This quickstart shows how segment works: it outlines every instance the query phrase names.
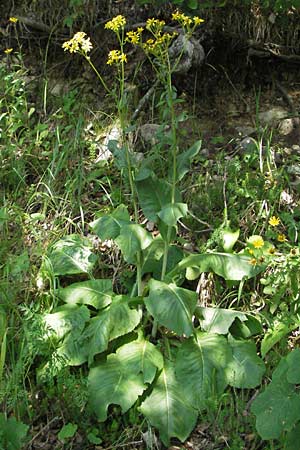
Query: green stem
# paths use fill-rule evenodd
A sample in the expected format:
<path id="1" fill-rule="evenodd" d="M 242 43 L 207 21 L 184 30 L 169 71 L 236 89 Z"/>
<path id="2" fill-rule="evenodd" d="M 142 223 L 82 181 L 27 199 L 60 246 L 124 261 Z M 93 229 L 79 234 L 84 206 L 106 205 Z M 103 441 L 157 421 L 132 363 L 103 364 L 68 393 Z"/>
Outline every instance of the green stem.
<path id="1" fill-rule="evenodd" d="M 175 202 L 176 185 L 177 179 L 177 137 L 176 120 L 174 106 L 173 98 L 172 81 L 172 72 L 170 62 L 168 57 L 168 66 L 167 71 L 168 75 L 166 80 L 167 88 L 168 103 L 170 110 L 171 131 L 172 143 L 172 173 L 171 196 L 171 203 L 174 204 Z M 168 225 L 167 233 L 167 237 L 165 241 L 164 252 L 162 267 L 161 280 L 163 280 L 165 276 L 166 272 L 170 240 L 171 240 L 172 227 Z"/>
<path id="2" fill-rule="evenodd" d="M 90 65 L 103 86 L 107 93 L 112 94 L 112 92 L 107 86 L 104 80 L 98 71 L 89 57 L 84 54 L 85 59 L 87 60 Z"/>

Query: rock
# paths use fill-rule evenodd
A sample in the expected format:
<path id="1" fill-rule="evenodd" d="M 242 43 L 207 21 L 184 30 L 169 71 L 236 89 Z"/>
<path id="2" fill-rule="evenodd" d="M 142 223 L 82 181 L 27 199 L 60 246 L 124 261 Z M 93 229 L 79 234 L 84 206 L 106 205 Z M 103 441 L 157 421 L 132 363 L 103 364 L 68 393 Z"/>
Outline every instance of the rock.
<path id="1" fill-rule="evenodd" d="M 98 145 L 97 147 L 98 151 L 98 155 L 95 162 L 97 163 L 97 162 L 110 159 L 112 156 L 112 154 L 108 147 L 110 141 L 116 141 L 120 144 L 122 134 L 121 127 L 120 129 L 119 125 L 114 125 L 105 137 L 103 143 Z"/>
<path id="2" fill-rule="evenodd" d="M 300 174 L 300 165 L 296 164 L 295 164 L 293 165 L 292 165 L 288 167 L 287 168 L 287 173 L 290 173 L 288 174 L 299 176 Z"/>
<path id="3" fill-rule="evenodd" d="M 280 135 L 285 136 L 286 136 L 293 132 L 294 128 L 294 122 L 292 118 L 289 118 L 281 120 L 278 126 L 278 131 Z"/>
<path id="4" fill-rule="evenodd" d="M 284 205 L 288 205 L 290 206 L 294 204 L 294 200 L 292 195 L 285 191 L 282 191 L 280 197 L 280 204 Z"/>
<path id="5" fill-rule="evenodd" d="M 241 142 L 237 145 L 235 150 L 237 150 L 243 153 L 248 154 L 257 151 L 257 145 L 256 141 L 252 138 L 248 136 L 246 137 L 240 141 Z"/>
<path id="6" fill-rule="evenodd" d="M 289 115 L 288 111 L 281 107 L 273 107 L 273 108 L 267 111 L 261 112 L 258 114 L 258 117 L 260 125 L 265 126 L 267 125 L 272 126 L 277 126 L 278 122 L 283 119 L 287 117 Z"/>
<path id="7" fill-rule="evenodd" d="M 177 38 L 173 42 L 169 49 L 169 55 L 172 62 L 174 66 L 174 73 L 181 74 L 186 74 L 192 66 L 195 67 L 199 67 L 204 61 L 205 57 L 205 53 L 203 48 L 201 44 L 193 37 L 189 38 L 183 34 L 179 34 Z M 180 60 L 178 61 L 179 56 Z"/>
<path id="8" fill-rule="evenodd" d="M 300 153 L 300 145 L 294 144 L 296 145 L 292 145 L 292 150 L 298 153 Z"/>
<path id="9" fill-rule="evenodd" d="M 256 133 L 256 129 L 250 126 L 238 126 L 234 128 L 240 137 L 248 137 Z"/>
<path id="10" fill-rule="evenodd" d="M 153 145 L 159 142 L 158 135 L 159 131 L 161 131 L 162 127 L 158 124 L 153 124 L 147 123 L 140 126 L 139 130 L 141 138 L 145 143 L 149 143 Z"/>

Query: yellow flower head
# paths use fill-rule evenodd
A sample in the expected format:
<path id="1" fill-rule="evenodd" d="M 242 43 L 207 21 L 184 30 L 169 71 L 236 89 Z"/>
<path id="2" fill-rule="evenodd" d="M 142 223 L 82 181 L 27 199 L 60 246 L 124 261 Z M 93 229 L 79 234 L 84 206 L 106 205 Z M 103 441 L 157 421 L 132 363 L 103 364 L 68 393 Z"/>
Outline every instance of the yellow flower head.
<path id="1" fill-rule="evenodd" d="M 176 21 L 189 33 L 193 32 L 197 26 L 198 26 L 205 21 L 197 16 L 195 16 L 192 18 L 177 10 L 176 12 L 172 14 L 172 19 Z"/>
<path id="2" fill-rule="evenodd" d="M 130 31 L 126 33 L 126 41 L 127 41 L 134 45 L 138 44 L 140 40 L 140 36 L 141 32 L 137 31 Z"/>
<path id="3" fill-rule="evenodd" d="M 278 226 L 280 223 L 280 219 L 278 217 L 274 216 L 273 216 L 269 219 L 268 223 L 270 223 L 268 224 L 274 227 Z"/>
<path id="4" fill-rule="evenodd" d="M 259 249 L 263 247 L 264 245 L 264 241 L 262 237 L 260 236 L 253 236 L 255 237 L 251 240 L 251 244 L 255 247 L 253 248 Z"/>
<path id="5" fill-rule="evenodd" d="M 197 26 L 204 22 L 204 19 L 199 18 L 198 16 L 194 16 L 193 19 L 195 26 Z"/>
<path id="6" fill-rule="evenodd" d="M 62 47 L 64 51 L 68 51 L 71 53 L 81 53 L 85 55 L 86 57 L 93 47 L 89 37 L 85 37 L 87 33 L 81 32 L 77 32 L 73 37 L 72 39 L 63 43 Z"/>
<path id="7" fill-rule="evenodd" d="M 258 265 L 257 264 L 257 260 L 254 258 L 253 258 L 249 261 L 249 265 L 250 264 L 254 266 Z"/>
<path id="8" fill-rule="evenodd" d="M 277 250 L 273 247 L 271 247 L 268 249 L 268 253 L 271 255 L 274 255 L 276 251 Z"/>
<path id="9" fill-rule="evenodd" d="M 165 22 L 166 21 L 152 18 L 149 18 L 146 23 L 146 29 L 147 29 L 155 33 L 156 32 L 160 31 L 165 26 Z"/>
<path id="10" fill-rule="evenodd" d="M 105 29 L 108 29 L 116 33 L 121 29 L 125 27 L 126 23 L 126 20 L 124 16 L 120 15 L 118 15 L 105 24 Z"/>
<path id="11" fill-rule="evenodd" d="M 277 241 L 281 242 L 285 242 L 287 240 L 285 235 L 283 234 L 278 234 L 277 237 Z"/>
<path id="12" fill-rule="evenodd" d="M 13 23 L 17 23 L 18 22 L 18 18 L 14 17 L 10 17 L 9 20 L 9 22 Z"/>
<path id="13" fill-rule="evenodd" d="M 8 55 L 8 54 L 12 53 L 13 49 L 14 48 L 8 48 L 4 50 L 4 53 Z"/>
<path id="14" fill-rule="evenodd" d="M 111 50 L 108 55 L 107 65 L 119 64 L 121 62 L 127 62 L 127 55 L 123 53 L 122 53 L 118 50 Z"/>

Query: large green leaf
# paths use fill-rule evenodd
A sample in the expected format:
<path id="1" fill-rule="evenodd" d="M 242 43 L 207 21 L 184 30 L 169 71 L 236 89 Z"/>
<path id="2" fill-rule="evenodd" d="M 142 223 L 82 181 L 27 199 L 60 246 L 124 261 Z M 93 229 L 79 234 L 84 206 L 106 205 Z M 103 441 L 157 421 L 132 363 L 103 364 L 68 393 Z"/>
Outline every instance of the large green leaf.
<path id="1" fill-rule="evenodd" d="M 111 303 L 112 295 L 112 281 L 108 279 L 99 279 L 95 280 L 89 280 L 87 281 L 74 283 L 67 287 L 59 289 L 58 292 L 59 297 L 66 303 L 71 304 L 85 304 L 90 305 L 98 309 L 104 308 Z"/>
<path id="2" fill-rule="evenodd" d="M 235 320 L 230 328 L 230 332 L 234 337 L 247 339 L 252 336 L 255 335 L 261 334 L 263 331 L 262 325 L 259 319 L 258 318 L 251 315 L 247 314 L 247 320 L 242 322 L 238 319 Z"/>
<path id="3" fill-rule="evenodd" d="M 225 374 L 229 385 L 238 388 L 253 388 L 257 386 L 261 383 L 262 377 L 265 371 L 265 366 L 262 360 L 257 355 L 255 342 L 243 340 L 237 340 L 231 337 L 228 340 L 232 350 L 233 357 L 227 365 L 225 369 Z"/>
<path id="4" fill-rule="evenodd" d="M 83 334 L 83 339 L 89 341 L 89 355 L 88 360 L 90 365 L 92 363 L 94 355 L 102 352 L 107 349 L 109 341 L 132 331 L 137 326 L 141 319 L 141 313 L 133 309 L 130 309 L 128 305 L 128 298 L 125 296 L 116 296 L 108 308 L 100 312 L 96 317 L 92 318 L 89 324 Z"/>
<path id="5" fill-rule="evenodd" d="M 148 171 L 147 176 L 138 176 L 136 180 L 137 191 L 140 204 L 144 214 L 149 221 L 157 222 L 158 218 L 158 213 L 162 210 L 164 206 L 171 202 L 171 187 L 169 183 L 165 180 L 161 180 L 156 177 L 154 173 Z M 175 202 L 180 202 L 181 197 L 180 192 L 176 190 Z"/>
<path id="6" fill-rule="evenodd" d="M 242 255 L 219 253 L 204 253 L 206 254 L 190 255 L 182 260 L 177 266 L 169 275 L 170 277 L 175 275 L 179 271 L 186 269 L 186 277 L 190 280 L 196 279 L 203 272 L 213 272 L 227 280 L 239 281 L 245 278 L 249 278 L 253 277 L 265 269 L 265 265 L 257 265 L 255 266 L 251 264 L 251 258 Z"/>
<path id="7" fill-rule="evenodd" d="M 187 151 L 179 154 L 177 158 L 177 180 L 181 180 L 190 169 L 190 166 L 194 157 L 197 155 L 200 150 L 202 142 L 201 140 L 197 140 Z"/>
<path id="8" fill-rule="evenodd" d="M 84 273 L 90 273 L 92 270 L 97 259 L 96 255 L 93 254 L 91 250 L 91 245 L 88 240 L 77 235 L 70 235 L 60 240 L 53 245 L 49 254 L 49 259 L 52 265 L 54 275 L 62 275 Z"/>
<path id="9" fill-rule="evenodd" d="M 82 331 L 86 323 L 90 318 L 90 314 L 88 309 L 86 306 L 68 305 L 63 305 L 63 306 L 56 308 L 53 313 L 44 315 L 45 324 L 53 330 L 59 339 L 63 338 L 67 333 L 74 331 L 79 335 Z"/>
<path id="10" fill-rule="evenodd" d="M 170 438 L 175 437 L 182 441 L 185 441 L 196 424 L 197 416 L 197 412 L 186 399 L 184 391 L 181 384 L 177 381 L 173 365 L 169 362 L 167 362 L 155 384 L 152 392 L 148 398 L 143 402 L 140 408 L 141 412 L 145 415 L 152 425 L 158 429 L 160 433 L 160 437 L 165 446 L 169 446 Z M 184 386 L 187 382 L 187 379 L 184 379 Z"/>
<path id="11" fill-rule="evenodd" d="M 106 214 L 92 222 L 90 226 L 97 235 L 102 240 L 111 239 L 115 239 L 119 235 L 121 227 L 126 224 L 130 224 L 130 217 L 128 212 L 127 207 L 121 204 L 110 214 Z"/>
<path id="12" fill-rule="evenodd" d="M 125 260 L 130 263 L 135 263 L 136 259 L 137 253 L 147 248 L 151 243 L 153 239 L 150 233 L 144 229 L 141 225 L 135 224 L 123 225 L 118 236 L 115 241 L 121 250 L 122 253 Z"/>
<path id="13" fill-rule="evenodd" d="M 231 350 L 225 337 L 216 334 L 204 333 L 197 331 L 194 336 L 183 343 L 178 352 L 176 360 L 176 373 L 178 381 L 181 385 L 186 386 L 186 395 L 197 409 L 201 410 L 205 408 L 209 399 L 222 394 L 227 384 L 226 377 L 224 371 L 228 363 L 232 358 Z"/>
<path id="14" fill-rule="evenodd" d="M 116 352 L 126 371 L 134 373 L 143 373 L 143 381 L 146 383 L 152 383 L 157 371 L 162 369 L 164 364 L 163 357 L 159 350 L 152 344 L 148 341 L 140 334 L 137 340 L 134 341 L 120 347 Z"/>
<path id="15" fill-rule="evenodd" d="M 122 363 L 117 354 L 112 354 L 107 359 L 107 361 L 91 369 L 88 377 L 89 381 L 90 403 L 97 416 L 100 421 L 105 421 L 107 417 L 107 409 L 110 404 L 116 404 L 121 406 L 123 414 L 132 406 L 147 387 L 144 383 L 142 373 L 132 372 L 122 367 Z"/>
<path id="16" fill-rule="evenodd" d="M 142 272 L 143 274 L 148 273 L 157 273 L 157 272 L 161 273 L 161 268 L 162 264 L 161 260 L 164 253 L 165 247 L 164 242 L 160 235 L 159 235 L 153 239 L 151 244 L 143 252 L 143 263 Z"/>
<path id="17" fill-rule="evenodd" d="M 217 308 L 207 307 L 197 307 L 195 312 L 200 322 L 201 328 L 205 331 L 213 333 L 222 334 L 227 334 L 229 331 L 229 329 L 235 320 L 238 319 L 242 322 L 247 320 L 247 316 L 240 312 L 228 309 Z"/>
<path id="18" fill-rule="evenodd" d="M 121 406 L 123 412 L 126 412 L 135 402 L 139 396 L 147 386 L 145 383 L 151 383 L 156 375 L 157 371 L 162 369 L 163 365 L 163 358 L 161 354 L 154 345 L 145 340 L 141 334 L 140 334 L 137 340 L 124 345 L 118 349 L 116 353 L 108 356 L 107 361 L 99 364 L 94 368 L 90 370 L 89 379 L 89 388 L 91 395 L 91 403 L 93 408 L 97 414 L 99 420 L 105 420 L 107 416 L 107 407 L 113 403 Z"/>
<path id="19" fill-rule="evenodd" d="M 288 382 L 287 375 L 289 368 L 286 358 L 283 357 L 273 374 L 272 381 L 266 388 L 264 392 L 260 393 L 252 403 L 251 410 L 256 416 L 256 428 L 262 439 L 275 439 L 279 438 L 282 432 L 291 430 L 300 419 L 300 396 L 294 385 Z"/>
<path id="20" fill-rule="evenodd" d="M 152 316 L 161 324 L 180 335 L 190 336 L 193 331 L 192 314 L 193 316 L 197 301 L 197 293 L 189 290 L 177 287 L 175 284 L 168 284 L 152 279 L 149 283 L 149 296 L 145 300 L 146 307 Z"/>
<path id="21" fill-rule="evenodd" d="M 60 364 L 57 360 L 58 366 L 58 370 L 61 364 L 61 369 L 65 365 L 74 366 L 78 366 L 84 363 L 88 360 L 90 349 L 90 344 L 88 340 L 84 338 L 82 334 L 79 334 L 76 330 L 72 330 L 64 339 L 62 343 L 57 350 L 52 356 L 53 361 L 55 362 L 55 359 L 62 360 Z"/>
<path id="22" fill-rule="evenodd" d="M 183 203 L 167 203 L 158 214 L 159 218 L 168 226 L 176 226 L 179 219 L 186 216 L 188 211 L 187 204 Z"/>

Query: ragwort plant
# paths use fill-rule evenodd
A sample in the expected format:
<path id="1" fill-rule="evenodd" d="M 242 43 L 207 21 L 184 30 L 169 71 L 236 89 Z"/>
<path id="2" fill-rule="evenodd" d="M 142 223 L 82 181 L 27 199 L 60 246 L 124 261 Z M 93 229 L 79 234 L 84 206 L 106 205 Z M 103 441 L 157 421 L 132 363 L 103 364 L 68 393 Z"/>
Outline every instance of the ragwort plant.
<path id="1" fill-rule="evenodd" d="M 38 286 L 43 289 L 42 275 L 54 278 L 52 292 L 59 306 L 43 317 L 48 331 L 44 334 L 54 350 L 51 356 L 38 370 L 39 380 L 46 380 L 56 375 L 66 366 L 80 366 L 87 363 L 89 386 L 89 404 L 101 423 L 107 419 L 110 405 L 120 405 L 123 414 L 134 406 L 145 416 L 148 422 L 159 430 L 162 442 L 167 446 L 173 436 L 184 442 L 195 426 L 199 412 L 203 412 L 222 395 L 228 385 L 237 388 L 254 388 L 260 384 L 265 370 L 264 363 L 257 355 L 255 342 L 250 337 L 262 331 L 260 323 L 252 314 L 228 309 L 206 307 L 198 303 L 198 294 L 190 288 L 203 272 L 212 272 L 238 287 L 265 269 L 268 262 L 246 251 L 237 254 L 233 249 L 239 234 L 227 228 L 223 233 L 223 252 L 208 252 L 200 254 L 185 254 L 178 243 L 178 222 L 188 215 L 188 205 L 182 201 L 179 184 L 188 171 L 193 158 L 198 154 L 201 142 L 196 142 L 190 149 L 181 149 L 178 140 L 178 123 L 174 108 L 178 100 L 172 81 L 172 75 L 181 58 L 182 52 L 175 61 L 171 60 L 169 50 L 177 35 L 164 32 L 165 22 L 157 19 L 148 19 L 145 29 L 125 32 L 126 18 L 117 16 L 106 24 L 105 28 L 115 33 L 119 43 L 119 49 L 110 51 L 107 64 L 117 68 L 118 88 L 110 90 L 88 56 L 93 45 L 82 31 L 63 45 L 65 50 L 82 54 L 96 73 L 104 89 L 115 101 L 122 131 L 122 140 L 110 142 L 116 165 L 126 175 L 129 182 L 131 205 L 120 204 L 111 214 L 102 214 L 89 225 L 102 242 L 113 240 L 120 250 L 124 259 L 135 271 L 136 283 L 128 293 L 115 294 L 112 279 L 94 279 L 94 269 L 98 259 L 89 239 L 76 235 L 67 236 L 52 245 L 42 268 Z M 147 155 L 142 161 L 138 160 L 129 143 L 127 130 L 130 125 L 124 85 L 127 56 L 124 50 L 129 43 L 139 46 L 146 54 L 164 91 L 162 97 L 163 117 L 170 126 L 167 137 L 168 166 L 163 177 L 156 174 Z M 171 18 L 180 24 L 185 43 L 203 20 L 176 12 Z M 64 276 L 85 274 L 86 279 L 61 287 L 60 280 Z M 139 207 L 147 220 L 154 223 L 158 233 L 151 234 L 139 221 Z M 252 236 L 247 249 L 261 250 L 265 243 L 260 236 Z"/>

